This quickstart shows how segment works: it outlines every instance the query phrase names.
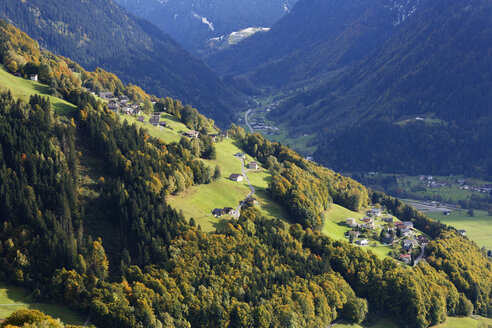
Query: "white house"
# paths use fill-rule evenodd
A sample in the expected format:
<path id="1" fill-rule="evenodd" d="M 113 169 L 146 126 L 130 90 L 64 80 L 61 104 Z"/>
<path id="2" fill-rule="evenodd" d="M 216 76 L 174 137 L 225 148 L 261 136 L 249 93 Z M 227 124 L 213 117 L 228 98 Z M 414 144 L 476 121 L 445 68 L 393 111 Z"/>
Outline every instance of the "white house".
<path id="1" fill-rule="evenodd" d="M 357 227 L 357 223 L 355 218 L 347 218 L 346 220 L 346 224 L 350 227 Z"/>
<path id="2" fill-rule="evenodd" d="M 240 174 L 234 174 L 234 173 L 230 175 L 229 179 L 233 181 L 239 182 L 243 181 L 243 176 Z"/>
<path id="3" fill-rule="evenodd" d="M 36 74 L 31 74 L 30 76 L 30 80 L 34 81 L 38 81 L 38 75 Z"/>
<path id="4" fill-rule="evenodd" d="M 382 210 L 379 208 L 374 208 L 372 209 L 371 210 L 371 214 L 378 217 L 381 216 Z"/>
<path id="5" fill-rule="evenodd" d="M 253 169 L 255 170 L 259 169 L 259 164 L 256 162 L 251 162 L 247 164 L 248 169 Z"/>
<path id="6" fill-rule="evenodd" d="M 370 242 L 366 239 L 362 239 L 355 242 L 355 243 L 361 246 L 367 246 L 369 243 Z"/>

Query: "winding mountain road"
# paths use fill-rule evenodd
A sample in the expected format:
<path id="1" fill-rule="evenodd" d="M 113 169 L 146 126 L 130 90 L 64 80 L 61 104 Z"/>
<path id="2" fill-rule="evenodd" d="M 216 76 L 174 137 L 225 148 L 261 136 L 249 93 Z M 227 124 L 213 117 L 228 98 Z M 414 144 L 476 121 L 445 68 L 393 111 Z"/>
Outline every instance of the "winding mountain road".
<path id="1" fill-rule="evenodd" d="M 249 115 L 252 111 L 252 109 L 249 109 L 245 114 L 245 122 L 249 129 L 251 133 L 254 133 L 254 131 L 249 122 L 248 115 L 249 117 Z"/>

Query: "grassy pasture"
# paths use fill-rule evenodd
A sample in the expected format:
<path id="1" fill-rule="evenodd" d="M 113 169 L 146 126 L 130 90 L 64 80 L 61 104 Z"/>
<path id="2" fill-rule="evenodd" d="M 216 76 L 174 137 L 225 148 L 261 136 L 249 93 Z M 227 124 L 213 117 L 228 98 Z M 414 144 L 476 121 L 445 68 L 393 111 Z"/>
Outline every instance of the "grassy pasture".
<path id="1" fill-rule="evenodd" d="M 38 95 L 48 96 L 53 109 L 60 114 L 66 114 L 74 111 L 77 107 L 59 98 L 49 95 L 49 87 L 41 83 L 18 77 L 16 77 L 6 71 L 3 65 L 0 65 L 0 88 L 7 89 L 11 91 L 14 98 L 20 98 L 28 102 L 31 95 L 40 94 Z"/>
<path id="2" fill-rule="evenodd" d="M 489 216 L 485 213 L 476 210 L 473 217 L 471 217 L 466 214 L 467 210 L 462 210 L 460 211 L 454 211 L 448 216 L 442 214 L 442 212 L 426 212 L 425 214 L 432 219 L 439 220 L 444 223 L 453 227 L 466 230 L 466 233 L 469 238 L 474 241 L 481 247 L 485 247 L 488 249 L 492 249 L 492 216 Z"/>

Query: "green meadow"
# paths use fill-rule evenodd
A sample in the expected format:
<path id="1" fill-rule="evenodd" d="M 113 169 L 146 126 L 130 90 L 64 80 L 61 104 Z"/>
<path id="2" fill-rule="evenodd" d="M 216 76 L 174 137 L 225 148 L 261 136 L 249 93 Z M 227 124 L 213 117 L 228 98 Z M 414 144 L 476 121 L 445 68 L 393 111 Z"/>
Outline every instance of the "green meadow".
<path id="1" fill-rule="evenodd" d="M 135 124 L 139 127 L 147 129 L 152 136 L 164 140 L 166 143 L 179 142 L 182 133 L 189 130 L 180 120 L 173 116 L 169 114 L 163 114 L 161 120 L 166 121 L 168 126 L 164 127 L 154 126 L 152 124 L 148 123 L 149 119 L 149 115 L 143 113 L 140 115 L 120 115 L 121 120 L 126 120 L 130 124 Z M 138 116 L 143 116 L 146 122 L 139 122 L 137 119 Z"/>
<path id="2" fill-rule="evenodd" d="M 454 211 L 448 216 L 442 214 L 442 212 L 427 212 L 424 214 L 433 219 L 438 220 L 457 229 L 461 229 L 466 230 L 466 234 L 469 238 L 477 243 L 481 247 L 485 247 L 488 249 L 492 249 L 492 216 L 480 211 L 475 211 L 473 217 L 471 217 L 466 214 L 467 210 L 463 210 L 459 211 Z"/>
<path id="3" fill-rule="evenodd" d="M 41 83 L 18 77 L 16 77 L 6 71 L 3 65 L 0 65 L 0 88 L 6 89 L 10 90 L 15 98 L 21 98 L 26 101 L 29 101 L 29 96 L 37 94 L 48 97 L 54 110 L 62 114 L 66 114 L 74 111 L 77 107 L 59 98 L 49 95 L 49 87 Z"/>
<path id="4" fill-rule="evenodd" d="M 474 316 L 474 318 L 470 317 L 449 317 L 444 323 L 430 327 L 431 328 L 482 328 L 480 327 L 486 328 L 492 326 L 492 319 L 478 316 Z M 379 319 L 375 324 L 371 325 L 346 324 L 342 323 L 338 323 L 332 327 L 334 328 L 399 328 L 399 326 L 387 319 Z"/>
<path id="5" fill-rule="evenodd" d="M 68 308 L 67 306 L 59 304 L 41 303 L 34 302 L 31 296 L 24 289 L 6 284 L 4 282 L 0 282 L 0 319 L 5 318 L 14 312 L 21 309 L 29 309 L 41 311 L 55 318 L 59 318 L 64 324 L 82 325 L 85 320 L 81 315 Z"/>
<path id="6" fill-rule="evenodd" d="M 169 196 L 167 199 L 170 205 L 177 209 L 182 210 L 185 217 L 189 218 L 193 217 L 196 223 L 201 226 L 202 230 L 210 232 L 215 230 L 220 224 L 231 217 L 225 216 L 218 218 L 214 217 L 210 212 L 215 208 L 229 207 L 236 208 L 243 199 L 251 192 L 248 184 L 245 180 L 241 182 L 235 182 L 228 179 L 230 173 L 241 173 L 241 160 L 233 155 L 242 151 L 235 140 L 231 139 L 225 139 L 215 144 L 217 156 L 216 160 L 205 160 L 205 162 L 212 167 L 218 165 L 221 169 L 222 176 L 219 180 L 206 185 L 195 186 L 177 195 Z M 262 169 L 260 170 L 246 170 L 247 175 L 256 192 L 254 196 L 258 200 L 258 205 L 265 215 L 272 218 L 285 218 L 285 214 L 281 206 L 271 199 L 266 189 L 271 178 L 271 172 Z M 245 162 L 247 163 L 253 159 L 247 155 Z"/>

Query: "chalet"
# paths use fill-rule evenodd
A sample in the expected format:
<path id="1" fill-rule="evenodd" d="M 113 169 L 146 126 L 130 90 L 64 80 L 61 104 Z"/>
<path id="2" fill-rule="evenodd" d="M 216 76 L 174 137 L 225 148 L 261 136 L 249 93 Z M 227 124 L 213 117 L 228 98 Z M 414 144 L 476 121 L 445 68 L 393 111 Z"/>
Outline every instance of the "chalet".
<path id="1" fill-rule="evenodd" d="M 394 221 L 393 217 L 386 217 L 382 219 L 383 221 L 384 222 L 389 223 L 393 223 L 393 219 Z"/>
<path id="2" fill-rule="evenodd" d="M 407 252 L 412 250 L 413 248 L 417 246 L 415 241 L 407 239 L 403 241 L 403 247 L 402 245 L 403 250 L 407 251 Z"/>
<path id="3" fill-rule="evenodd" d="M 408 238 L 411 238 L 414 234 L 413 230 L 407 228 L 405 229 L 401 229 L 401 235 Z"/>
<path id="4" fill-rule="evenodd" d="M 421 245 L 424 246 L 428 245 L 429 241 L 425 236 L 421 235 L 420 235 L 416 237 L 417 242 Z"/>
<path id="5" fill-rule="evenodd" d="M 355 239 L 359 237 L 361 233 L 360 231 L 349 231 L 348 233 L 348 237 L 353 237 Z"/>
<path id="6" fill-rule="evenodd" d="M 411 255 L 409 254 L 401 254 L 399 258 L 401 261 L 409 265 L 411 262 Z"/>
<path id="7" fill-rule="evenodd" d="M 38 75 L 36 74 L 30 74 L 30 80 L 34 81 L 38 81 Z"/>
<path id="8" fill-rule="evenodd" d="M 404 224 L 406 228 L 411 229 L 415 228 L 414 227 L 413 223 L 410 221 L 403 221 L 403 225 Z"/>
<path id="9" fill-rule="evenodd" d="M 374 222 L 370 222 L 366 223 L 362 226 L 365 228 L 370 229 L 374 229 L 375 225 Z"/>
<path id="10" fill-rule="evenodd" d="M 365 223 L 368 223 L 373 222 L 373 219 L 369 217 L 365 217 L 361 220 Z"/>
<path id="11" fill-rule="evenodd" d="M 119 107 L 119 106 L 117 102 L 113 100 L 112 100 L 110 101 L 109 101 L 107 106 L 109 110 L 116 111 Z"/>
<path id="12" fill-rule="evenodd" d="M 229 179 L 233 181 L 239 182 L 243 181 L 243 176 L 240 174 L 234 174 L 234 173 L 230 175 Z"/>
<path id="13" fill-rule="evenodd" d="M 396 227 L 397 228 L 401 230 L 404 229 L 406 229 L 406 227 L 404 223 L 400 221 L 399 221 L 395 223 L 394 223 Z"/>
<path id="14" fill-rule="evenodd" d="M 149 122 L 153 125 L 157 125 L 159 124 L 160 118 L 153 115 L 153 116 L 149 118 Z"/>
<path id="15" fill-rule="evenodd" d="M 210 134 L 208 135 L 214 143 L 215 142 L 216 142 L 218 137 L 220 136 L 217 134 Z"/>
<path id="16" fill-rule="evenodd" d="M 136 115 L 140 115 L 141 114 L 141 110 L 139 106 L 133 107 L 132 105 L 132 113 Z"/>
<path id="17" fill-rule="evenodd" d="M 114 98 L 114 94 L 111 92 L 100 92 L 99 95 L 100 98 L 107 100 L 112 99 Z"/>
<path id="18" fill-rule="evenodd" d="M 443 215 L 447 216 L 451 215 L 451 211 L 443 211 Z"/>
<path id="19" fill-rule="evenodd" d="M 144 116 L 140 116 L 136 119 L 140 122 L 144 122 L 145 120 Z"/>
<path id="20" fill-rule="evenodd" d="M 363 246 L 367 246 L 369 243 L 370 242 L 366 239 L 362 239 L 355 242 L 358 245 Z"/>
<path id="21" fill-rule="evenodd" d="M 129 102 L 129 98 L 125 95 L 120 95 L 119 97 L 119 101 L 122 103 L 126 103 Z"/>
<path id="22" fill-rule="evenodd" d="M 248 169 L 253 169 L 255 170 L 259 169 L 259 164 L 256 162 L 251 162 L 247 164 Z"/>
<path id="23" fill-rule="evenodd" d="M 464 230 L 458 230 L 457 232 L 462 236 L 466 236 L 466 231 Z"/>
<path id="24" fill-rule="evenodd" d="M 224 131 L 223 133 L 222 130 L 219 134 L 220 136 L 224 138 L 228 138 L 229 134 L 228 136 L 228 131 Z"/>
<path id="25" fill-rule="evenodd" d="M 223 215 L 224 213 L 224 209 L 216 208 L 212 210 L 212 214 L 216 217 L 219 217 Z"/>
<path id="26" fill-rule="evenodd" d="M 346 221 L 347 226 L 352 227 L 357 227 L 357 223 L 355 218 L 347 218 Z"/>
<path id="27" fill-rule="evenodd" d="M 126 114 L 130 114 L 132 113 L 132 109 L 129 107 L 124 107 L 122 110 L 123 113 Z"/>
<path id="28" fill-rule="evenodd" d="M 18 73 L 14 73 L 14 76 L 19 77 L 21 77 L 21 73 L 17 72 Z"/>
<path id="29" fill-rule="evenodd" d="M 373 208 L 375 209 L 371 209 L 370 213 L 374 216 L 378 217 L 381 216 L 382 212 L 383 211 L 379 208 Z"/>
<path id="30" fill-rule="evenodd" d="M 389 245 L 393 244 L 394 240 L 394 235 L 392 234 L 385 234 L 382 239 L 382 243 L 388 245 Z"/>
<path id="31" fill-rule="evenodd" d="M 167 126 L 167 122 L 165 121 L 160 121 L 159 120 L 158 125 L 162 127 L 166 127 Z"/>
<path id="32" fill-rule="evenodd" d="M 245 203 L 252 205 L 258 205 L 258 201 L 253 197 L 249 196 L 251 197 L 247 197 L 249 198 L 245 199 Z"/>
<path id="33" fill-rule="evenodd" d="M 182 135 L 190 138 L 198 138 L 199 136 L 199 132 L 192 130 L 189 131 L 182 134 Z"/>

